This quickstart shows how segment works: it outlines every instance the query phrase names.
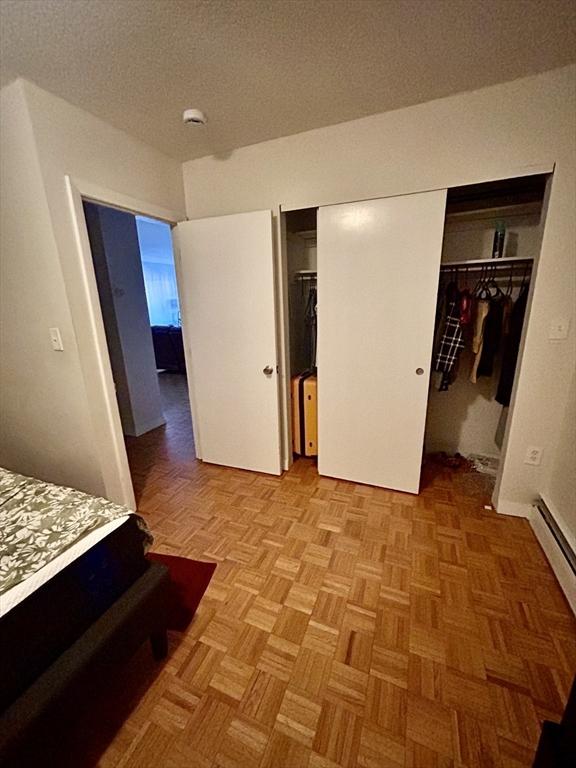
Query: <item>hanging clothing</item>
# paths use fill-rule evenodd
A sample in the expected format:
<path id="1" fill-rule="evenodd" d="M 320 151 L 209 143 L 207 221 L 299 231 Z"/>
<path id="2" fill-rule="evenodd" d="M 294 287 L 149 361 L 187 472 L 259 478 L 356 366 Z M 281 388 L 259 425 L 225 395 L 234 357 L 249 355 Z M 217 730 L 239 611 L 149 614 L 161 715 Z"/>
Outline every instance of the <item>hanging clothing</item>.
<path id="1" fill-rule="evenodd" d="M 490 302 L 486 299 L 478 299 L 476 303 L 473 328 L 472 351 L 474 355 L 470 376 L 470 381 L 477 384 L 477 372 L 482 354 L 485 322 L 490 310 Z"/>
<path id="2" fill-rule="evenodd" d="M 304 317 L 307 330 L 308 348 L 309 353 L 308 358 L 308 370 L 316 370 L 317 340 L 317 289 L 315 285 L 310 285 L 306 306 L 304 313 Z"/>
<path id="3" fill-rule="evenodd" d="M 485 321 L 489 311 L 490 303 L 487 299 L 479 299 L 476 303 L 473 329 L 472 350 L 474 354 L 478 354 L 480 352 L 482 344 Z"/>
<path id="4" fill-rule="evenodd" d="M 313 371 L 316 367 L 317 343 L 317 290 L 316 285 L 310 288 L 307 304 L 305 311 L 305 321 L 309 330 L 310 348 L 310 364 L 309 368 Z"/>
<path id="5" fill-rule="evenodd" d="M 494 361 L 500 347 L 502 335 L 502 326 L 504 310 L 504 297 L 501 296 L 490 300 L 490 308 L 484 326 L 482 350 L 477 370 L 477 376 L 492 376 L 494 367 Z"/>
<path id="6" fill-rule="evenodd" d="M 510 316 L 510 331 L 505 344 L 500 378 L 496 397 L 496 401 L 504 406 L 508 406 L 510 402 L 522 332 L 527 303 L 528 291 L 528 287 L 524 287 L 513 307 Z"/>
<path id="7" fill-rule="evenodd" d="M 443 334 L 446 322 L 446 318 L 448 309 L 448 298 L 446 286 L 441 286 L 439 291 L 436 309 L 434 332 L 433 350 L 438 350 Z"/>
<path id="8" fill-rule="evenodd" d="M 460 319 L 460 305 L 458 292 L 452 286 L 448 286 L 447 293 L 447 312 L 443 330 L 435 360 L 434 370 L 443 373 L 439 391 L 446 391 L 451 383 L 454 370 L 464 343 Z"/>
<path id="9" fill-rule="evenodd" d="M 469 326 L 472 322 L 472 318 L 473 300 L 470 292 L 468 289 L 464 289 L 460 295 L 460 322 L 462 326 Z"/>
<path id="10" fill-rule="evenodd" d="M 510 332 L 510 317 L 512 309 L 514 303 L 510 295 L 506 295 L 503 300 L 503 307 L 502 330 L 502 336 L 503 338 L 508 336 Z"/>

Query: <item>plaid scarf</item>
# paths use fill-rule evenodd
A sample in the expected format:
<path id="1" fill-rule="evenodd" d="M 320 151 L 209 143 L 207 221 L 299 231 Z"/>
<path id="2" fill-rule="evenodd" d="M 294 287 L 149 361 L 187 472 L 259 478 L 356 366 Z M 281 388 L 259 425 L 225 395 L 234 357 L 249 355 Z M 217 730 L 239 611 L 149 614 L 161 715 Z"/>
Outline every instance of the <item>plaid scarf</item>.
<path id="1" fill-rule="evenodd" d="M 440 341 L 434 365 L 434 370 L 443 374 L 440 387 L 440 391 L 446 391 L 451 383 L 451 376 L 460 353 L 464 347 L 464 343 L 460 319 L 460 302 L 456 299 L 449 302 L 444 329 Z"/>

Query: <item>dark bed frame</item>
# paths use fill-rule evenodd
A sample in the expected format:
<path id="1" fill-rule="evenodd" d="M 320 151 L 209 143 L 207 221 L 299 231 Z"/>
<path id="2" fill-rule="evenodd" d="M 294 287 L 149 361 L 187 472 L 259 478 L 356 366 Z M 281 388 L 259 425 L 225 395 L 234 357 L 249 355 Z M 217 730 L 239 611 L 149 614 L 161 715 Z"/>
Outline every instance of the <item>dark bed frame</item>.
<path id="1" fill-rule="evenodd" d="M 133 516 L 127 521 L 11 610 L 0 620 L 0 691 L 2 712 L 0 716 L 0 765 L 5 766 L 27 765 L 26 755 L 45 723 L 70 701 L 76 707 L 89 700 L 90 680 L 106 678 L 114 674 L 146 639 L 150 639 L 154 657 L 161 660 L 167 653 L 167 618 L 169 578 L 167 567 L 145 559 L 142 535 Z"/>

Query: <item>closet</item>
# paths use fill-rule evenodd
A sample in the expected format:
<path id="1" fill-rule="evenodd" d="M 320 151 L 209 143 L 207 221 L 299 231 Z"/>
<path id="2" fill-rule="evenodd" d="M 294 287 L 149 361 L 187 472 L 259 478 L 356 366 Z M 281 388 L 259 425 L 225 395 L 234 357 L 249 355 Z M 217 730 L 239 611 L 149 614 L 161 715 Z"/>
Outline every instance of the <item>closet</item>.
<path id="1" fill-rule="evenodd" d="M 544 201 L 549 175 L 537 175 L 415 194 L 284 212 L 290 370 L 287 379 L 318 367 L 318 471 L 323 475 L 415 493 L 419 491 L 423 453 L 461 454 L 497 469 L 523 330 L 529 310 L 529 290 L 539 253 L 544 221 Z M 458 312 L 459 336 L 456 365 L 443 365 L 440 346 L 446 342 L 447 290 Z M 479 306 L 488 313 L 483 325 L 483 349 L 477 353 L 480 338 L 472 339 Z M 470 376 L 476 360 L 476 375 Z"/>
<path id="2" fill-rule="evenodd" d="M 288 286 L 290 351 L 289 361 L 290 375 L 291 445 L 294 455 L 314 457 L 318 454 L 317 378 L 316 354 L 317 350 L 317 255 L 316 208 L 298 210 L 286 216 L 286 243 Z"/>
<path id="3" fill-rule="evenodd" d="M 286 244 L 289 302 L 290 364 L 291 377 L 313 368 L 316 364 L 316 328 L 315 317 L 317 302 L 316 298 L 317 280 L 317 208 L 308 208 L 286 214 Z"/>
<path id="4" fill-rule="evenodd" d="M 527 316 L 529 289 L 539 255 L 544 223 L 544 204 L 547 176 L 533 176 L 453 189 L 448 191 L 439 285 L 431 379 L 424 448 L 426 454 L 444 453 L 449 456 L 462 455 L 482 471 L 495 476 L 498 469 L 523 330 Z M 455 364 L 447 373 L 442 373 L 442 335 L 446 333 L 446 313 L 450 298 L 456 299 L 461 348 L 457 350 Z M 478 317 L 487 311 L 487 318 Z"/>

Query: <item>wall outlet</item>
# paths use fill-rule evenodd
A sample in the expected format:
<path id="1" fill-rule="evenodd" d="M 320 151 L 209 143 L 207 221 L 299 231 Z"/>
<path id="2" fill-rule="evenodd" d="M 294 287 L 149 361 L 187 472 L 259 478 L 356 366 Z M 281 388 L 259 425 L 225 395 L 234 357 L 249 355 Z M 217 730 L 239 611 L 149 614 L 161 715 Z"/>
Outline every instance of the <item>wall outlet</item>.
<path id="1" fill-rule="evenodd" d="M 528 447 L 526 451 L 524 462 L 526 464 L 537 466 L 541 464 L 543 449 L 540 447 Z"/>

